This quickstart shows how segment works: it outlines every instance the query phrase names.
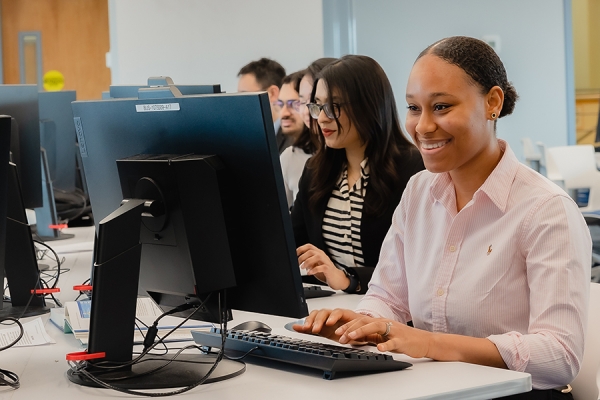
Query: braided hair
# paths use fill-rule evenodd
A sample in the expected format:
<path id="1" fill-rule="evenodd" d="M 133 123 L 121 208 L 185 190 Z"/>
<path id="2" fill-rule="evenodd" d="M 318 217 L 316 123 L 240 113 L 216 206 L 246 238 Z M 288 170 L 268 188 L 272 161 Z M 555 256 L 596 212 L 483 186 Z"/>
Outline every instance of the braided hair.
<path id="1" fill-rule="evenodd" d="M 474 38 L 462 36 L 455 36 L 440 40 L 434 43 L 421 52 L 417 58 L 418 60 L 425 55 L 430 54 L 434 55 L 453 65 L 460 67 L 472 80 L 476 84 L 481 88 L 483 94 L 487 94 L 492 87 L 497 86 L 501 88 L 504 93 L 504 102 L 499 117 L 503 117 L 512 113 L 519 96 L 512 84 L 508 81 L 506 72 L 502 62 L 492 47 L 480 40 Z"/>

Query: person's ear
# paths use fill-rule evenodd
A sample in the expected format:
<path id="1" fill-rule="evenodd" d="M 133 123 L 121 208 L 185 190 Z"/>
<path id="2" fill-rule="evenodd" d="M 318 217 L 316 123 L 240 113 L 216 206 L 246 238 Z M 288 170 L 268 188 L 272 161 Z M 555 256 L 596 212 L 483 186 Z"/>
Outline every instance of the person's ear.
<path id="1" fill-rule="evenodd" d="M 495 120 L 499 117 L 502 109 L 504 98 L 504 93 L 499 86 L 495 86 L 491 88 L 486 96 L 487 119 Z"/>
<path id="2" fill-rule="evenodd" d="M 269 100 L 272 103 L 278 100 L 280 91 L 279 87 L 275 85 L 270 85 L 266 90 L 268 94 Z"/>

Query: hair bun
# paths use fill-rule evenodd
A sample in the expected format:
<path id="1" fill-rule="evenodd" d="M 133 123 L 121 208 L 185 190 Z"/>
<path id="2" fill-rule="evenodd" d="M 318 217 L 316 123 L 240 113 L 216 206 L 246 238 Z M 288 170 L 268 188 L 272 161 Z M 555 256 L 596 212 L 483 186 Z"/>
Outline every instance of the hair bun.
<path id="1" fill-rule="evenodd" d="M 508 82 L 504 91 L 504 101 L 502 109 L 499 115 L 499 119 L 504 116 L 509 115 L 514 111 L 515 104 L 519 97 L 512 83 Z"/>

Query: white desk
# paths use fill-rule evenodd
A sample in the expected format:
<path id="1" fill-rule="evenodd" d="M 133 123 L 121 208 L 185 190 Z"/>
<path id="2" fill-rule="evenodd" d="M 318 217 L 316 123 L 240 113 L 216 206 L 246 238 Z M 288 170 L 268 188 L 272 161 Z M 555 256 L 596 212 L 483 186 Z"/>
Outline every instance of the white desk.
<path id="1" fill-rule="evenodd" d="M 528 391 L 531 387 L 531 380 L 528 374 L 456 362 L 437 362 L 411 359 L 403 355 L 393 355 L 398 359 L 412 363 L 414 367 L 401 371 L 339 378 L 329 381 L 322 379 L 320 372 L 283 364 L 248 358 L 246 373 L 226 381 L 202 386 L 179 396 L 183 398 L 256 399 L 284 398 L 305 400 L 312 398 L 342 399 L 356 398 L 369 399 L 375 396 L 379 399 L 485 399 Z M 47 332 L 56 340 L 56 344 L 40 347 L 12 348 L 0 353 L 0 367 L 17 373 L 21 380 L 21 389 L 15 390 L 0 387 L 0 399 L 5 400 L 33 399 L 42 397 L 66 400 L 88 398 L 94 399 L 131 398 L 127 395 L 102 389 L 80 387 L 68 381 L 65 375 L 68 368 L 65 358 L 66 353 L 82 350 L 72 335 L 65 335 L 45 317 Z M 60 297 L 61 301 L 73 300 L 77 293 L 69 289 L 75 284 L 79 284 L 89 277 L 92 251 L 74 253 L 61 253 L 66 258 L 65 267 L 71 268 L 70 272 L 61 277 L 59 284 L 62 290 Z M 234 319 L 229 326 L 249 320 L 259 320 L 268 324 L 276 334 L 300 337 L 304 335 L 285 330 L 284 325 L 293 319 L 234 311 Z M 354 295 L 337 294 L 328 298 L 308 300 L 310 309 L 341 307 L 353 308 L 361 297 Z M 89 228 L 76 228 L 75 233 L 86 240 L 94 236 Z M 311 336 L 311 340 L 328 340 Z M 58 250 L 64 245 L 55 242 Z"/>

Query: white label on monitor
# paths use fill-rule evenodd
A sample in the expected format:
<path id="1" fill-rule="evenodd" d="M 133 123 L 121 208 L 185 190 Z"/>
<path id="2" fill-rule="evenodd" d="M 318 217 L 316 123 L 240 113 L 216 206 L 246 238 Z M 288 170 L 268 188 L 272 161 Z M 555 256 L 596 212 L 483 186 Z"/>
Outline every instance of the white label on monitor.
<path id="1" fill-rule="evenodd" d="M 180 107 L 179 103 L 166 103 L 162 104 L 140 104 L 136 105 L 136 112 L 149 112 L 172 111 L 179 111 Z"/>

